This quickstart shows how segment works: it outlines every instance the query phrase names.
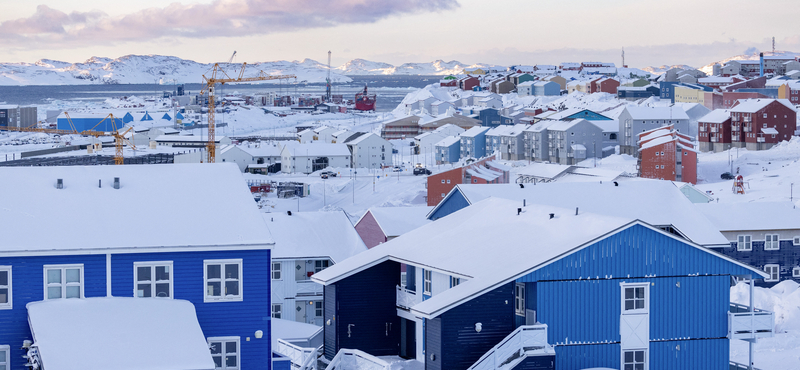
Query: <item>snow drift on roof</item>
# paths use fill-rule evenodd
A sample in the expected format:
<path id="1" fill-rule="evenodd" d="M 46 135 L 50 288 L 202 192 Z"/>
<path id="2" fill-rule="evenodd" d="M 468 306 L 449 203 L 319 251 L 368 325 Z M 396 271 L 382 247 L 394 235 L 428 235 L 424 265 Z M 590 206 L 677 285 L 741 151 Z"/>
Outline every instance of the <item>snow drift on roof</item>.
<path id="1" fill-rule="evenodd" d="M 318 257 L 329 257 L 336 263 L 368 249 L 367 248 L 345 214 L 341 212 L 299 212 L 290 215 L 283 213 L 262 213 L 263 218 L 275 243 L 272 252 L 272 259 L 310 259 Z"/>
<path id="2" fill-rule="evenodd" d="M 800 229 L 800 210 L 794 208 L 791 202 L 749 202 L 747 203 L 709 203 L 695 204 L 698 210 L 702 213 L 721 231 L 771 230 Z M 780 237 L 787 240 L 793 234 Z"/>
<path id="3" fill-rule="evenodd" d="M 415 207 L 373 207 L 368 210 L 373 216 L 387 237 L 395 237 L 406 233 L 430 222 L 426 217 L 427 213 L 434 207 L 430 206 L 419 206 Z"/>
<path id="4" fill-rule="evenodd" d="M 32 302 L 27 305 L 30 326 L 43 363 L 50 369 L 69 370 L 102 369 L 129 370 L 153 369 L 174 370 L 211 370 L 215 368 L 206 339 L 197 320 L 194 305 L 188 301 L 175 299 L 148 299 L 113 297 L 80 299 L 66 299 Z"/>

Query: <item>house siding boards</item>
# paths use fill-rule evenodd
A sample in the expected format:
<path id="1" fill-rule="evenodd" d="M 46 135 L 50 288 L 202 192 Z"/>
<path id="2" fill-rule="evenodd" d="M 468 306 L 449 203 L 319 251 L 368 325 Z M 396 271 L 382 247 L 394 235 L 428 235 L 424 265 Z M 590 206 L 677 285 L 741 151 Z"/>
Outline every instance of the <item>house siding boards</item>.
<path id="1" fill-rule="evenodd" d="M 772 230 L 768 231 L 764 230 L 752 231 L 722 231 L 722 234 L 728 238 L 731 242 L 729 247 L 719 248 L 714 248 L 717 252 L 735 259 L 741 262 L 755 267 L 763 271 L 766 264 L 776 264 L 780 266 L 779 281 L 769 282 L 762 280 L 757 280 L 756 285 L 764 287 L 770 287 L 784 280 L 793 280 L 800 283 L 800 277 L 793 277 L 793 269 L 800 266 L 800 246 L 793 245 L 793 237 L 800 235 L 800 231 L 789 232 L 786 230 Z M 765 250 L 765 234 L 779 234 L 779 250 Z M 737 248 L 737 239 L 739 235 L 751 235 L 752 250 L 748 251 L 739 251 Z"/>
<path id="2" fill-rule="evenodd" d="M 400 263 L 387 261 L 332 284 L 335 288 L 329 292 L 330 285 L 325 287 L 325 316 L 324 321 L 325 355 L 330 361 L 341 348 L 359 349 L 375 356 L 397 355 L 400 347 L 400 319 L 397 315 L 396 300 L 396 286 L 400 286 Z M 335 304 L 334 309 L 329 309 L 329 304 Z M 388 334 L 383 336 L 375 334 L 383 332 Z M 329 333 L 333 325 L 333 332 Z M 331 325 L 327 324 L 330 319 Z M 350 332 L 348 336 L 348 325 Z"/>
<path id="3" fill-rule="evenodd" d="M 515 329 L 514 320 L 514 283 L 507 283 L 500 287 L 484 294 L 451 310 L 432 320 L 426 320 L 426 370 L 437 369 L 466 369 Z M 477 322 L 483 323 L 480 334 L 474 329 Z M 435 355 L 437 360 L 431 361 L 431 355 Z"/>
<path id="4" fill-rule="evenodd" d="M 372 248 L 388 240 L 386 236 L 377 221 L 369 210 L 368 210 L 365 215 L 361 218 L 355 226 L 355 230 L 359 235 L 367 248 Z"/>

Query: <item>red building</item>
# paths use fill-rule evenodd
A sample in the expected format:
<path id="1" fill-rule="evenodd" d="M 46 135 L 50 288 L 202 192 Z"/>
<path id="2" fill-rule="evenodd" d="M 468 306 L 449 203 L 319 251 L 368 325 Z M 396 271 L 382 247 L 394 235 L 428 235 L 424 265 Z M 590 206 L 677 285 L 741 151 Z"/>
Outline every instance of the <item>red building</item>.
<path id="1" fill-rule="evenodd" d="M 433 207 L 416 207 L 376 207 L 368 209 L 362 217 L 355 223 L 354 228 L 364 243 L 368 248 L 372 248 L 380 244 L 388 241 L 430 222 L 426 216 Z"/>
<path id="2" fill-rule="evenodd" d="M 731 119 L 729 110 L 717 109 L 709 113 L 698 120 L 698 133 L 699 151 L 704 152 L 714 151 L 718 152 L 730 149 L 732 144 L 731 143 L 732 134 L 731 129 Z"/>
<path id="3" fill-rule="evenodd" d="M 440 80 L 440 87 L 456 87 L 458 83 L 458 80 L 456 79 L 442 79 L 444 80 Z"/>
<path id="4" fill-rule="evenodd" d="M 440 173 L 431 175 L 427 179 L 427 202 L 428 206 L 435 206 L 458 184 L 504 184 L 509 183 L 509 168 L 496 162 L 496 157 L 492 156 L 481 160 L 468 165 Z"/>
<path id="5" fill-rule="evenodd" d="M 796 118 L 796 111 L 793 105 L 787 99 L 749 99 L 747 100 L 740 100 L 731 108 L 732 146 L 737 147 L 745 147 L 750 150 L 765 150 L 784 140 L 789 140 L 797 129 Z"/>
<path id="6" fill-rule="evenodd" d="M 621 83 L 615 79 L 611 78 L 604 78 L 596 82 L 597 92 L 603 92 L 615 95 L 617 94 L 617 90 Z"/>
<path id="7" fill-rule="evenodd" d="M 744 79 L 737 76 L 726 77 L 712 76 L 710 77 L 698 78 L 698 84 L 701 85 L 713 88 L 717 91 L 721 91 L 722 87 L 728 86 L 737 83 L 745 81 Z"/>
<path id="8" fill-rule="evenodd" d="M 697 180 L 697 152 L 694 148 L 691 137 L 676 132 L 673 125 L 669 125 L 638 134 L 639 138 L 638 163 L 640 177 L 685 182 L 696 184 Z"/>
<path id="9" fill-rule="evenodd" d="M 727 92 L 727 91 L 722 93 L 722 103 L 719 108 L 724 109 L 729 109 L 735 105 L 738 100 L 755 99 L 768 99 L 770 98 L 760 93 L 754 92 L 735 92 L 737 91 Z"/>
<path id="10" fill-rule="evenodd" d="M 480 80 L 476 77 L 471 76 L 467 76 L 458 80 L 458 87 L 463 90 L 467 91 L 471 91 L 475 86 L 479 86 L 480 82 Z"/>

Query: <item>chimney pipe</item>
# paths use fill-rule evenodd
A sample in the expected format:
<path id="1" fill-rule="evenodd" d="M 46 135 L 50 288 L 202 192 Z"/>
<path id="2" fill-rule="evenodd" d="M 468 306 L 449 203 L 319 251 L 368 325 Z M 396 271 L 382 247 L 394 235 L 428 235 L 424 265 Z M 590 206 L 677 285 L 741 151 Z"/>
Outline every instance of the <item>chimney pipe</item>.
<path id="1" fill-rule="evenodd" d="M 102 188 L 102 181 L 100 178 L 98 181 L 98 188 Z"/>
<path id="2" fill-rule="evenodd" d="M 555 216 L 555 214 L 554 213 L 550 213 L 549 215 L 549 219 L 553 219 Z"/>
<path id="3" fill-rule="evenodd" d="M 576 207 L 575 215 L 578 215 L 579 213 L 579 209 L 580 208 Z"/>
<path id="4" fill-rule="evenodd" d="M 115 177 L 114 179 L 113 188 L 115 189 L 119 189 L 120 187 L 120 179 L 119 177 Z"/>
<path id="5" fill-rule="evenodd" d="M 63 179 L 57 179 L 57 181 L 56 188 L 59 189 L 63 189 Z"/>
<path id="6" fill-rule="evenodd" d="M 517 208 L 517 215 L 520 215 L 522 211 L 522 208 Z"/>
<path id="7" fill-rule="evenodd" d="M 523 199 L 523 207 L 526 207 L 526 199 Z"/>
<path id="8" fill-rule="evenodd" d="M 618 182 L 615 181 L 613 182 L 615 187 L 619 185 Z"/>
<path id="9" fill-rule="evenodd" d="M 521 183 L 519 184 L 520 188 L 524 188 L 524 184 Z"/>

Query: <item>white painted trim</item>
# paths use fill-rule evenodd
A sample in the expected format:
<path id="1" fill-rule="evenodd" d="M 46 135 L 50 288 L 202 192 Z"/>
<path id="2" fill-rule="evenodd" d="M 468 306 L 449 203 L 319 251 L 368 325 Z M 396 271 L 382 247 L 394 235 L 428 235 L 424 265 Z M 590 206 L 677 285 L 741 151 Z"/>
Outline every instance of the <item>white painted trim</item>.
<path id="1" fill-rule="evenodd" d="M 514 293 L 514 303 L 515 315 L 525 317 L 526 311 L 526 288 L 525 283 L 516 283 Z M 522 297 L 518 299 L 517 290 L 519 289 L 522 293 Z M 517 300 L 520 299 L 522 307 L 517 307 Z"/>
<path id="2" fill-rule="evenodd" d="M 764 267 L 764 271 L 770 276 L 766 278 L 763 280 L 766 282 L 776 282 L 780 281 L 780 265 L 778 264 L 765 264 Z M 778 278 L 776 279 L 772 279 L 772 274 L 766 272 L 767 268 L 776 268 L 778 271 Z"/>
<path id="3" fill-rule="evenodd" d="M 620 283 L 621 291 L 620 299 L 621 301 L 621 315 L 642 314 L 649 314 L 650 300 L 650 296 L 649 289 L 651 282 L 642 282 L 626 283 L 624 281 Z M 636 288 L 641 287 L 645 289 L 645 294 L 644 303 L 645 307 L 642 309 L 637 309 L 625 310 L 625 288 Z"/>
<path id="4" fill-rule="evenodd" d="M 157 266 L 168 266 L 169 270 L 168 272 L 169 276 L 169 295 L 166 299 L 174 299 L 174 274 L 173 261 L 139 261 L 133 263 L 133 297 L 138 299 L 138 291 L 137 287 L 139 283 L 138 280 L 138 267 L 151 267 L 151 277 L 155 278 L 155 270 Z M 164 297 L 155 297 L 155 289 L 156 281 L 152 279 L 150 283 L 152 287 L 151 290 L 152 297 L 146 297 L 149 298 L 166 298 Z"/>
<path id="5" fill-rule="evenodd" d="M 625 352 L 636 351 L 644 351 L 644 370 L 648 370 L 649 368 L 649 349 L 647 348 L 639 348 L 637 349 L 622 349 L 620 353 L 621 358 L 620 367 L 622 369 L 624 369 L 625 362 L 624 359 Z"/>
<path id="6" fill-rule="evenodd" d="M 225 259 L 203 260 L 203 282 L 204 302 L 208 303 L 217 302 L 226 302 L 243 301 L 243 260 L 241 259 Z M 224 293 L 225 286 L 224 269 L 224 264 L 238 264 L 239 270 L 239 296 L 228 297 Z M 220 265 L 220 272 L 221 276 L 220 281 L 221 296 L 217 298 L 208 295 L 207 289 L 208 285 L 207 269 L 208 265 Z"/>
<path id="7" fill-rule="evenodd" d="M 0 266 L 0 271 L 8 271 L 8 282 L 7 280 L 8 286 L 7 303 L 3 304 L 0 304 L 0 310 L 8 310 L 13 309 L 13 293 L 12 270 L 12 266 Z"/>
<path id="8" fill-rule="evenodd" d="M 737 235 L 736 243 L 737 243 L 736 247 L 737 251 L 752 251 L 753 244 L 752 235 L 748 234 L 741 234 Z M 749 238 L 750 247 L 749 249 L 741 248 L 740 249 L 739 242 L 739 238 L 742 237 L 746 240 Z M 745 244 L 749 242 L 745 241 L 743 241 L 744 245 Z"/>
<path id="9" fill-rule="evenodd" d="M 106 297 L 112 297 L 112 283 L 111 262 L 111 254 L 107 252 L 106 257 Z"/>
<path id="10" fill-rule="evenodd" d="M 47 290 L 48 286 L 47 277 L 47 269 L 60 269 L 62 282 L 60 284 L 62 288 L 62 297 L 53 299 L 66 299 L 66 289 L 67 285 L 66 278 L 66 269 L 73 269 L 78 268 L 80 271 L 80 298 L 85 298 L 85 289 L 84 266 L 83 264 L 60 264 L 56 265 L 43 265 L 43 292 L 44 290 L 43 300 L 52 300 L 47 298 Z"/>
<path id="11" fill-rule="evenodd" d="M 775 251 L 780 250 L 780 241 L 779 234 L 765 234 L 764 239 L 765 237 L 764 243 L 765 241 L 764 250 L 767 251 Z M 767 247 L 767 242 L 768 244 L 767 238 L 772 236 L 772 237 L 776 237 L 769 241 L 770 245 L 775 244 L 776 244 L 776 247 Z"/>
<path id="12" fill-rule="evenodd" d="M 5 351 L 6 353 L 6 362 L 4 363 L 0 363 L 6 366 L 6 369 L 12 369 L 11 358 L 11 349 L 9 345 L 0 345 L 0 351 Z"/>
<path id="13" fill-rule="evenodd" d="M 796 266 L 795 268 L 794 266 L 792 273 L 792 277 L 800 277 L 800 266 Z"/>
<path id="14" fill-rule="evenodd" d="M 270 263 L 270 280 L 273 281 L 283 281 L 282 263 L 281 261 L 273 260 Z M 278 268 L 277 271 L 279 276 L 278 280 L 274 278 L 274 273 L 276 272 L 275 267 L 276 264 Z"/>
<path id="15" fill-rule="evenodd" d="M 208 337 L 207 342 L 210 348 L 210 342 L 214 341 L 219 342 L 223 342 L 223 348 L 221 348 L 222 360 L 222 369 L 232 369 L 225 366 L 225 353 L 224 342 L 236 342 L 237 346 L 237 350 L 236 355 L 237 361 L 236 370 L 241 369 L 241 362 L 242 352 L 241 341 L 241 337 L 235 336 L 229 336 L 225 337 Z"/>
<path id="16" fill-rule="evenodd" d="M 151 253 L 182 252 L 230 251 L 231 250 L 271 250 L 274 243 L 260 244 L 211 245 L 185 246 L 160 246 L 138 247 L 115 247 L 92 249 L 30 250 L 8 251 L 0 251 L 0 257 L 39 256 L 89 255 L 116 254 Z"/>
<path id="17" fill-rule="evenodd" d="M 397 316 L 403 318 L 417 322 L 421 322 L 421 318 L 415 316 L 409 312 L 405 310 L 401 309 L 397 309 Z"/>
<path id="18" fill-rule="evenodd" d="M 281 319 L 283 318 L 283 304 L 281 303 L 273 303 L 271 304 L 270 317 L 273 318 L 277 318 L 275 317 L 274 316 L 275 313 L 274 308 L 277 306 L 279 309 L 281 315 L 282 316 L 278 318 Z"/>

